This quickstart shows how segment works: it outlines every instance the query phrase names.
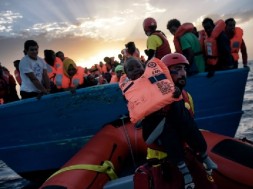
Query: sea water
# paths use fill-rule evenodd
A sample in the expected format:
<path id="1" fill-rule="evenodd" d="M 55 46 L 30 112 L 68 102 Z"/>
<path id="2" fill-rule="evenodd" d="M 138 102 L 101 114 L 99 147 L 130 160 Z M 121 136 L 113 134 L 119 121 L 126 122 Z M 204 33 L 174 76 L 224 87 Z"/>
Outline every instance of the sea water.
<path id="1" fill-rule="evenodd" d="M 236 133 L 235 138 L 246 138 L 249 140 L 253 141 L 253 117 L 252 119 L 253 111 L 253 61 L 250 61 L 249 65 L 250 67 L 250 71 L 245 91 L 243 106 L 243 109 L 244 113 L 242 116 L 240 124 Z M 30 182 L 22 178 L 11 169 L 3 162 L 0 159 L 0 189 L 21 189 L 29 183 Z"/>

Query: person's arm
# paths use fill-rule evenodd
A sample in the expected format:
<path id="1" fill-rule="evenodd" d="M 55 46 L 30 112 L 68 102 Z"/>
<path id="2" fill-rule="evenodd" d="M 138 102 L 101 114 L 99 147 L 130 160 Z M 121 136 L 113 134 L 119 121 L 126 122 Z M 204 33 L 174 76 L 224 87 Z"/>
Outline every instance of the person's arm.
<path id="1" fill-rule="evenodd" d="M 148 57 L 147 61 L 148 61 L 153 58 L 155 54 L 155 50 L 151 49 L 147 50 L 145 50 L 145 53 Z"/>
<path id="2" fill-rule="evenodd" d="M 41 91 L 41 93 L 45 93 L 45 95 L 48 91 L 47 90 L 36 77 L 33 72 L 29 72 L 31 73 L 25 73 L 26 75 L 31 81 L 37 89 Z"/>
<path id="3" fill-rule="evenodd" d="M 189 48 L 183 50 L 183 54 L 187 59 L 188 60 L 190 65 L 192 65 L 194 61 L 194 53 L 192 49 L 192 48 L 189 47 Z"/>
<path id="4" fill-rule="evenodd" d="M 44 85 L 48 93 L 49 92 L 50 92 L 51 87 L 50 86 L 50 78 L 48 76 L 47 70 L 45 69 L 43 69 L 43 79 Z"/>
<path id="5" fill-rule="evenodd" d="M 248 62 L 248 58 L 246 45 L 243 39 L 242 38 L 241 48 L 240 46 L 242 57 L 244 67 L 245 66 L 247 66 Z"/>

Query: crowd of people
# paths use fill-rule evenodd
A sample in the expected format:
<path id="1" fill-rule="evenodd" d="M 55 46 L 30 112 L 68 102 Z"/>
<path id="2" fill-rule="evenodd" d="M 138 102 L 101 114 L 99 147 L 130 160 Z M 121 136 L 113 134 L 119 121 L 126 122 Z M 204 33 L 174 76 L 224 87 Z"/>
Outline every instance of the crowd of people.
<path id="1" fill-rule="evenodd" d="M 86 87 L 95 85 L 115 82 L 119 81 L 120 75 L 124 73 L 123 65 L 127 58 L 132 57 L 138 58 L 144 64 L 154 57 L 161 59 L 164 55 L 171 53 L 171 49 L 165 33 L 157 29 L 157 21 L 153 18 L 149 17 L 144 20 L 143 25 L 144 32 L 148 36 L 147 41 L 147 48 L 145 51 L 146 57 L 139 55 L 141 54 L 135 43 L 131 41 L 125 44 L 125 49 L 119 50 L 118 61 L 113 57 L 105 57 L 104 60 L 94 65 L 90 68 L 77 66 L 74 60 L 65 56 L 62 51 L 55 52 L 50 49 L 44 49 L 44 59 L 38 56 L 39 46 L 36 41 L 30 40 L 26 41 L 24 45 L 24 57 L 20 60 L 16 60 L 12 63 L 15 68 L 14 76 L 10 73 L 6 67 L 0 66 L 1 89 L 0 98 L 2 103 L 20 100 L 15 89 L 16 84 L 20 85 L 20 95 L 22 99 L 33 97 L 44 94 L 59 92 L 67 90 L 74 91 L 78 88 Z M 243 39 L 243 31 L 240 27 L 236 27 L 236 21 L 232 18 L 215 22 L 210 18 L 205 18 L 202 23 L 203 29 L 198 32 L 192 23 L 182 23 L 177 19 L 172 19 L 168 21 L 167 26 L 168 31 L 175 37 L 173 41 L 176 52 L 184 55 L 189 62 L 189 67 L 187 71 L 188 76 L 203 72 L 208 72 L 207 76 L 212 77 L 215 71 L 238 68 L 239 52 L 242 54 L 243 65 L 247 67 L 247 51 L 245 43 Z"/>
<path id="2" fill-rule="evenodd" d="M 171 103 L 169 109 L 163 107 L 159 110 L 146 117 L 142 120 L 143 132 L 143 138 L 147 141 L 156 126 L 163 120 L 163 130 L 156 139 L 152 143 L 162 144 L 166 153 L 170 155 L 171 161 L 175 163 L 184 176 L 185 186 L 186 189 L 191 189 L 195 188 L 194 183 L 183 157 L 183 151 L 180 147 L 182 141 L 186 141 L 200 156 L 207 170 L 208 171 L 217 168 L 216 164 L 210 159 L 206 153 L 206 143 L 203 137 L 197 128 L 196 124 L 193 119 L 194 115 L 193 102 L 191 96 L 184 89 L 186 82 L 186 77 L 190 76 L 203 72 L 207 72 L 207 77 L 213 77 L 216 71 L 232 69 L 238 69 L 239 52 L 241 52 L 244 68 L 248 63 L 247 51 L 243 36 L 243 31 L 240 27 L 236 27 L 236 21 L 232 18 L 215 22 L 210 18 L 205 18 L 202 23 L 203 30 L 197 31 L 196 27 L 191 23 L 182 23 L 177 19 L 172 19 L 168 21 L 167 26 L 168 31 L 175 37 L 173 41 L 176 53 L 172 53 L 169 42 L 164 32 L 157 29 L 157 23 L 154 18 L 148 17 L 143 22 L 143 29 L 147 37 L 147 49 L 144 51 L 147 58 L 140 55 L 140 51 L 136 46 L 135 42 L 131 41 L 125 44 L 125 48 L 119 51 L 118 60 L 113 57 L 105 57 L 104 60 L 94 65 L 90 68 L 78 66 L 72 58 L 66 57 L 62 51 L 55 52 L 54 50 L 48 49 L 44 49 L 44 58 L 38 57 L 39 46 L 37 42 L 33 40 L 27 40 L 24 44 L 24 57 L 20 60 L 16 60 L 12 63 L 15 68 L 14 77 L 9 70 L 0 64 L 0 99 L 5 103 L 20 100 L 16 88 L 17 82 L 20 87 L 20 95 L 22 99 L 30 98 L 57 92 L 68 91 L 75 93 L 76 89 L 98 85 L 112 83 L 122 83 L 121 76 L 126 73 L 128 80 L 137 80 L 144 72 L 146 66 L 151 62 L 156 63 L 160 61 L 165 64 L 175 85 L 176 90 L 172 98 L 177 98 L 182 94 L 183 100 Z"/>

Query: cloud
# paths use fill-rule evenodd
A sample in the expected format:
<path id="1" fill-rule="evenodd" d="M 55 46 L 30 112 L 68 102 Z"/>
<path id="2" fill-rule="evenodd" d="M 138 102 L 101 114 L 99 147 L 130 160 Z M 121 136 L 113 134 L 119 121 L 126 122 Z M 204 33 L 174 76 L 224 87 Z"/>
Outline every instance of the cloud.
<path id="1" fill-rule="evenodd" d="M 18 20 L 22 18 L 22 15 L 18 14 L 20 13 L 15 13 L 9 10 L 7 11 L 1 11 L 0 14 L 0 31 L 2 34 L 3 35 L 9 36 L 10 35 L 15 35 L 15 32 L 13 30 L 13 26 Z"/>

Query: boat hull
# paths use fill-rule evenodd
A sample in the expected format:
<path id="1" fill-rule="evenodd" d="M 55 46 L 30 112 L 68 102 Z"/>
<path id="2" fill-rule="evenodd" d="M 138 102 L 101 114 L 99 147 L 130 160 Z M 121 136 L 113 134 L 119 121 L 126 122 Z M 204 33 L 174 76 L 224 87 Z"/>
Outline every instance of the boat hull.
<path id="1" fill-rule="evenodd" d="M 83 145 L 106 124 L 119 120 L 124 115 L 128 115 L 128 112 L 125 99 L 123 98 L 122 93 L 117 84 L 107 84 L 103 85 L 85 88 L 77 90 L 76 94 L 72 94 L 68 92 L 57 93 L 44 96 L 39 100 L 35 98 L 27 99 L 3 105 L 0 106 L 1 131 L 0 148 L 0 159 L 4 161 L 7 165 L 20 174 L 36 171 L 41 171 L 59 168 L 71 157 L 82 148 Z M 206 73 L 199 74 L 188 79 L 187 89 L 193 97 L 194 101 L 196 118 L 199 128 L 222 134 L 229 136 L 234 136 L 240 121 L 242 113 L 242 105 L 245 87 L 249 70 L 245 68 L 233 70 L 216 72 L 214 77 L 210 78 L 206 78 Z"/>

